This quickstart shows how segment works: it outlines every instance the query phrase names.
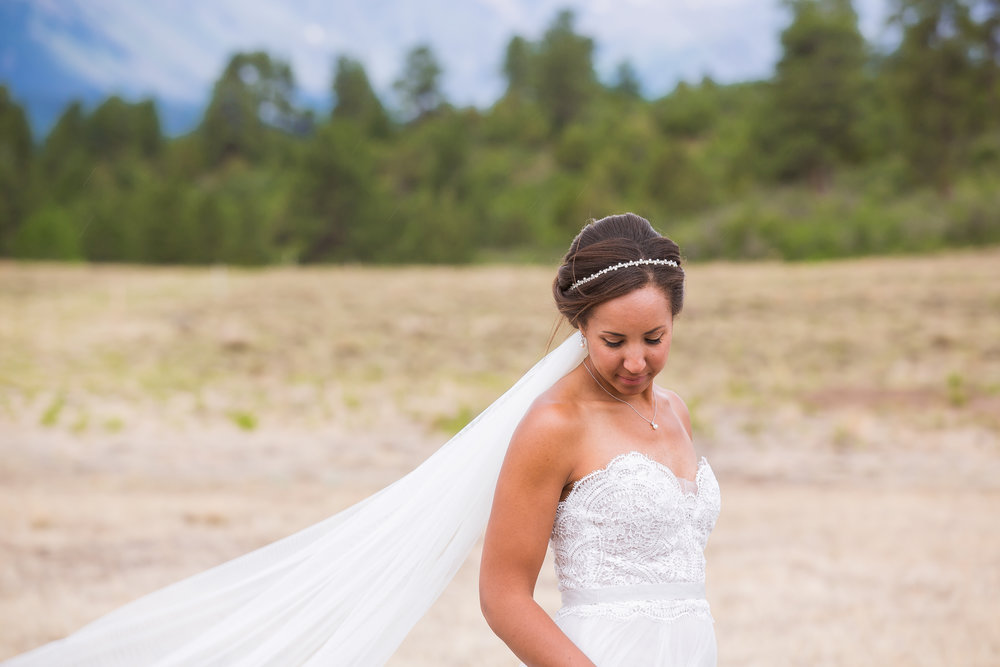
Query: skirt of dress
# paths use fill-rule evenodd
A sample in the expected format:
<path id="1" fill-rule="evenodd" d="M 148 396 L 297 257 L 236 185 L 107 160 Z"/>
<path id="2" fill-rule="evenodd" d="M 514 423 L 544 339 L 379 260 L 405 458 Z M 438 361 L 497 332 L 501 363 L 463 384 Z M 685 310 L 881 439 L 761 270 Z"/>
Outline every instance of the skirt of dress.
<path id="1" fill-rule="evenodd" d="M 709 613 L 685 614 L 668 620 L 639 614 L 623 617 L 613 615 L 561 613 L 556 618 L 557 624 L 578 647 L 599 667 L 716 667 L 717 653 L 713 621 Z"/>

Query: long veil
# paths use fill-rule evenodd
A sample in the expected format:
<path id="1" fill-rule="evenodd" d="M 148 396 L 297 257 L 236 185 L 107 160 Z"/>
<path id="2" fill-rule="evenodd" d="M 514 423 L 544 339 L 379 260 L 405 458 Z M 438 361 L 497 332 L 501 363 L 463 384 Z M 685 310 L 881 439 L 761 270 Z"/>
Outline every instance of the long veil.
<path id="1" fill-rule="evenodd" d="M 67 637 L 3 662 L 3 667 L 231 665 L 383 665 L 453 577 L 485 528 L 499 471 L 512 433 L 534 399 L 582 361 L 585 353 L 573 335 L 523 375 L 517 383 L 416 469 L 383 490 L 323 521 L 283 539 L 150 594 L 109 613 Z"/>

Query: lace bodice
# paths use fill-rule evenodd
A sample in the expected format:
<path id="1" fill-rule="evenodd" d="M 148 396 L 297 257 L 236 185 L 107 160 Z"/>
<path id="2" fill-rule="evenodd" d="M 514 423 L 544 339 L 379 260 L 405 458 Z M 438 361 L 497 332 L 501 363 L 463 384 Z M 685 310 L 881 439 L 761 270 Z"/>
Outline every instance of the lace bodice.
<path id="1" fill-rule="evenodd" d="M 615 586 L 705 581 L 704 549 L 720 510 L 720 490 L 712 471 L 704 457 L 699 461 L 694 492 L 684 490 L 683 479 L 677 478 L 669 468 L 637 451 L 616 456 L 605 466 L 577 482 L 565 500 L 558 504 L 551 538 L 560 590 L 591 589 Z M 691 611 L 691 606 L 674 602 L 646 612 L 659 616 Z M 620 611 L 635 612 L 635 605 L 627 606 Z"/>

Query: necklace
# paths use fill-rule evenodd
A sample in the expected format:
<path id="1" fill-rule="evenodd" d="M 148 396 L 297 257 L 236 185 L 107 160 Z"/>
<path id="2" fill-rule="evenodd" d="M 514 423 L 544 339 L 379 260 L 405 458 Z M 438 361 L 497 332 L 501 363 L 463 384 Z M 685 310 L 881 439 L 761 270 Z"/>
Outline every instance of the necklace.
<path id="1" fill-rule="evenodd" d="M 590 369 L 585 361 L 583 365 L 592 378 L 599 387 L 612 398 L 617 401 L 626 405 L 638 416 L 649 424 L 654 431 L 659 428 L 658 424 L 655 422 L 657 410 L 657 406 L 655 390 L 652 392 L 653 402 L 653 414 L 651 419 L 646 418 L 633 406 L 629 402 L 615 396 L 601 383 Z"/>

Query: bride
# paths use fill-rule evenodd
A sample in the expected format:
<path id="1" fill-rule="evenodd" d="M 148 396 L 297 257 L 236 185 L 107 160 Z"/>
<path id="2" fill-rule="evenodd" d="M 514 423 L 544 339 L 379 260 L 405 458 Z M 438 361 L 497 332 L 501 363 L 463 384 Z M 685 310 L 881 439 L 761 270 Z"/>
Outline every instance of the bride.
<path id="1" fill-rule="evenodd" d="M 482 556 L 480 595 L 484 614 L 497 635 L 528 665 L 715 665 L 716 657 L 713 623 L 704 594 L 704 547 L 719 511 L 719 490 L 709 465 L 694 454 L 688 409 L 678 395 L 652 383 L 667 362 L 675 317 L 683 307 L 683 276 L 677 244 L 657 234 L 645 219 L 627 214 L 607 217 L 584 228 L 571 245 L 552 288 L 558 309 L 578 331 L 587 358 L 534 401 L 512 437 L 499 477 Z M 553 621 L 532 599 L 535 582 L 550 539 L 564 605 Z"/>
<path id="2" fill-rule="evenodd" d="M 1 663 L 6 667 L 250 665 L 378 665 L 384 663 L 454 575 L 487 525 L 480 580 L 482 608 L 489 624 L 519 658 L 529 665 L 696 666 L 715 665 L 715 638 L 704 590 L 704 547 L 719 510 L 719 489 L 709 465 L 694 454 L 688 411 L 678 396 L 652 382 L 667 362 L 674 318 L 683 306 L 683 275 L 677 246 L 635 214 L 607 216 L 586 226 L 573 242 L 553 285 L 557 307 L 579 331 L 540 361 L 507 392 L 413 472 L 369 498 L 301 532 L 138 599 L 66 637 Z M 552 542 L 564 605 L 553 621 L 531 598 L 548 541 Z"/>

